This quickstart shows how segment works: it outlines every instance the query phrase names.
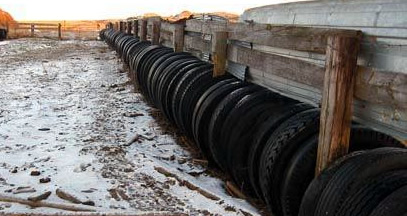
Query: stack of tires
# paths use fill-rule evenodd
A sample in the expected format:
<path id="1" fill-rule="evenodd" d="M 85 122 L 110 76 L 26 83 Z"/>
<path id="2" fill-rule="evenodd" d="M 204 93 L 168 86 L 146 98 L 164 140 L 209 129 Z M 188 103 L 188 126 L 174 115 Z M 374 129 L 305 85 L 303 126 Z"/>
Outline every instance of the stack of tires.
<path id="1" fill-rule="evenodd" d="M 346 206 L 353 204 L 355 208 L 364 211 L 365 206 L 357 204 L 363 201 L 370 205 L 365 199 L 374 196 L 381 205 L 375 205 L 378 209 L 365 212 L 380 212 L 373 215 L 384 215 L 390 200 L 401 200 L 400 194 L 405 190 L 406 181 L 399 179 L 407 175 L 407 152 L 401 143 L 389 136 L 354 123 L 351 132 L 351 152 L 355 152 L 336 163 L 314 180 L 314 170 L 316 161 L 320 110 L 309 105 L 283 96 L 259 86 L 239 80 L 229 75 L 216 78 L 212 77 L 213 65 L 184 52 L 175 52 L 171 49 L 150 43 L 111 29 L 100 31 L 100 37 L 110 45 L 130 68 L 130 76 L 134 84 L 154 106 L 160 109 L 167 119 L 192 139 L 211 163 L 228 172 L 240 189 L 250 196 L 264 200 L 274 215 L 346 215 L 341 213 L 351 209 Z M 387 185 L 396 182 L 399 187 L 387 187 L 386 193 L 376 186 L 380 184 Z M 361 190 L 358 202 L 348 201 Z M 360 176 L 360 171 L 376 170 Z M 383 161 L 385 168 L 377 168 Z M 349 215 L 360 215 L 350 211 Z M 373 166 L 368 168 L 370 162 Z"/>

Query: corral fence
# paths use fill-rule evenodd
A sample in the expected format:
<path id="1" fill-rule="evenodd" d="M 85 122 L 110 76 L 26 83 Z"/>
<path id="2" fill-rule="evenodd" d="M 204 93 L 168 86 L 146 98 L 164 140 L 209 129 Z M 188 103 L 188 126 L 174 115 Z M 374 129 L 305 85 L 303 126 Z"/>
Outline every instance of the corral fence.
<path id="1" fill-rule="evenodd" d="M 11 23 L 7 24 L 8 34 L 8 38 L 33 37 L 54 38 L 59 40 L 66 39 L 77 39 L 92 40 L 97 39 L 99 31 L 100 31 L 102 26 L 109 21 L 55 21 L 43 22 L 39 21 L 35 22 L 19 22 Z"/>
<path id="2" fill-rule="evenodd" d="M 353 119 L 385 133 L 392 135 L 407 145 L 407 117 L 404 112 L 405 108 L 404 100 L 407 96 L 403 85 L 398 85 L 399 80 L 407 80 L 407 75 L 402 73 L 387 73 L 380 71 L 371 71 L 358 66 L 359 49 L 363 36 L 362 31 L 319 27 L 309 27 L 290 25 L 277 25 L 250 23 L 236 23 L 217 19 L 205 18 L 185 20 L 175 23 L 164 22 L 159 16 L 140 19 L 120 21 L 106 26 L 138 37 L 142 40 L 149 40 L 154 44 L 160 44 L 172 48 L 176 51 L 186 51 L 214 64 L 214 76 L 221 76 L 227 71 L 239 78 L 268 88 L 289 97 L 321 107 L 321 120 L 318 155 L 317 173 L 337 158 L 347 153 L 349 142 L 349 122 Z M 388 117 L 386 113 L 396 113 L 398 118 Z M 287 55 L 278 54 L 278 50 L 288 50 Z M 393 92 L 397 92 L 397 97 L 392 96 Z M 378 77 L 375 81 L 368 77 Z M 301 56 L 305 51 L 308 56 Z"/>

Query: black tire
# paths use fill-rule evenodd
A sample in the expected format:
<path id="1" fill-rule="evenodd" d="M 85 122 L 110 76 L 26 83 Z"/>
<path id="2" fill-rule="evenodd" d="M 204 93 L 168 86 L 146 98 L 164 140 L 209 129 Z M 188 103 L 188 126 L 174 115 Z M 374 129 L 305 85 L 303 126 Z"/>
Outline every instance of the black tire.
<path id="1" fill-rule="evenodd" d="M 199 62 L 192 63 L 185 66 L 180 69 L 178 73 L 177 73 L 169 80 L 167 88 L 162 96 L 163 101 L 164 100 L 163 104 L 165 108 L 166 112 L 166 115 L 168 119 L 171 123 L 175 124 L 174 113 L 172 106 L 173 99 L 177 89 L 177 87 L 179 83 L 187 72 L 193 69 L 207 65 L 209 65 L 206 63 L 201 61 L 197 61 Z"/>
<path id="2" fill-rule="evenodd" d="M 226 118 L 229 113 L 238 102 L 242 98 L 248 94 L 262 90 L 264 88 L 254 85 L 248 85 L 237 89 L 232 92 L 225 98 L 219 103 L 211 117 L 211 120 L 208 129 L 209 129 L 208 134 L 209 135 L 208 140 L 208 145 L 212 156 L 215 162 L 219 167 L 221 166 L 219 160 L 221 160 L 220 158 L 224 156 L 219 154 L 217 147 L 219 144 L 221 136 L 221 129 Z"/>
<path id="3" fill-rule="evenodd" d="M 180 119 L 178 114 L 179 112 L 179 107 L 182 96 L 182 94 L 188 86 L 190 82 L 195 78 L 193 77 L 199 76 L 199 74 L 206 73 L 210 70 L 212 69 L 213 65 L 208 64 L 204 64 L 204 65 L 194 68 L 186 72 L 182 77 L 177 84 L 177 85 L 172 96 L 172 101 L 171 105 L 172 109 L 172 114 L 174 121 L 177 126 L 181 131 L 185 132 L 182 127 L 181 123 L 181 119 Z"/>
<path id="4" fill-rule="evenodd" d="M 348 196 L 341 206 L 339 210 L 335 215 L 340 216 L 352 216 L 356 215 L 361 216 L 369 216 L 370 214 L 380 202 L 392 193 L 402 187 L 407 185 L 407 170 L 403 169 L 405 170 L 401 170 L 386 172 L 381 174 L 370 179 L 366 179 L 365 181 L 361 183 L 361 187 L 356 190 Z"/>
<path id="5" fill-rule="evenodd" d="M 170 83 L 175 77 L 183 75 L 180 72 L 181 69 L 188 66 L 188 65 L 195 64 L 201 62 L 197 59 L 191 58 L 186 58 L 175 61 L 166 68 L 163 72 L 162 76 L 160 76 L 157 80 L 154 88 L 155 88 L 156 99 L 160 109 L 162 110 L 165 116 L 169 119 L 168 114 L 168 110 L 166 102 L 167 98 L 163 98 L 166 93 L 166 92 L 170 85 Z"/>
<path id="6" fill-rule="evenodd" d="M 281 190 L 280 186 L 286 166 L 298 147 L 305 141 L 319 130 L 319 118 L 320 114 L 319 109 L 311 109 L 299 113 L 293 116 L 284 122 L 278 127 L 267 141 L 260 158 L 259 177 L 261 190 L 262 188 L 263 197 L 271 211 L 277 215 L 282 215 L 282 210 L 280 200 L 280 196 Z"/>
<path id="7" fill-rule="evenodd" d="M 248 84 L 242 82 L 235 79 L 231 79 L 226 81 L 218 83 L 207 90 L 201 97 L 195 108 L 194 115 L 194 137 L 197 144 L 200 149 L 212 164 L 213 160 L 209 147 L 208 140 L 209 135 L 208 130 L 212 114 L 221 100 L 225 98 L 231 92 Z"/>
<path id="8" fill-rule="evenodd" d="M 375 176 L 381 173 L 399 169 L 407 169 L 407 149 L 401 148 L 391 148 L 388 147 L 384 148 L 380 148 L 368 151 L 358 156 L 361 160 L 357 163 L 346 163 L 340 167 L 336 173 L 333 176 L 324 189 L 319 199 L 315 214 L 316 215 L 325 215 L 329 216 L 335 214 L 343 203 L 344 199 L 350 194 L 360 187 L 362 182 L 367 179 Z"/>
<path id="9" fill-rule="evenodd" d="M 256 134 L 255 134 L 251 143 L 251 147 L 248 154 L 248 168 L 251 185 L 255 192 L 258 197 L 264 200 L 260 185 L 259 176 L 260 158 L 263 151 L 265 145 L 267 141 L 271 135 L 279 125 L 287 119 L 298 113 L 312 108 L 313 107 L 306 104 L 301 103 L 283 107 L 280 109 L 273 109 L 273 113 L 269 116 L 267 118 L 262 125 L 260 125 Z"/>
<path id="10" fill-rule="evenodd" d="M 314 177 L 314 171 L 316 164 L 318 138 L 318 134 L 316 134 L 306 141 L 296 152 L 287 165 L 281 187 L 281 200 L 284 216 L 298 215 L 298 211 L 300 206 L 301 200 L 309 184 Z M 365 150 L 373 148 L 384 147 L 402 147 L 401 143 L 390 136 L 374 131 L 363 126 L 354 124 L 351 129 L 350 142 L 350 152 L 361 150 Z"/>
<path id="11" fill-rule="evenodd" d="M 407 216 L 407 186 L 405 186 L 398 189 L 388 196 L 378 204 L 378 205 L 373 211 L 370 215 L 371 216 Z"/>
<path id="12" fill-rule="evenodd" d="M 256 133 L 260 127 L 268 117 L 279 111 L 279 110 L 295 103 L 295 101 L 293 101 L 275 94 L 267 97 L 260 101 L 260 103 L 256 105 L 256 101 L 249 102 L 249 104 L 238 107 L 238 106 L 229 114 L 221 132 L 225 135 L 221 142 L 225 144 L 227 154 L 226 155 L 227 168 L 237 184 L 242 191 L 251 196 L 256 196 L 253 188 L 250 182 L 248 163 L 248 153 L 252 146 Z M 229 128 L 229 133 L 225 131 Z"/>

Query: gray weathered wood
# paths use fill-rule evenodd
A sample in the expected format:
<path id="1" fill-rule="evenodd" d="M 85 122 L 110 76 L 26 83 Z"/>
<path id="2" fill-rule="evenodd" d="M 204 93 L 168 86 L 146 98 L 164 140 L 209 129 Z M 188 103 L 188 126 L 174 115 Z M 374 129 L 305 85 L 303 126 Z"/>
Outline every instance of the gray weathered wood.
<path id="1" fill-rule="evenodd" d="M 133 28 L 132 27 L 132 23 L 133 25 L 132 21 L 127 21 L 127 34 L 131 35 L 132 33 Z"/>
<path id="2" fill-rule="evenodd" d="M 147 21 L 146 19 L 142 19 L 141 21 L 140 36 L 140 40 L 144 41 L 147 40 Z"/>
<path id="3" fill-rule="evenodd" d="M 196 36 L 184 35 L 184 46 L 185 50 L 191 50 L 200 51 L 206 53 L 211 53 L 211 48 L 212 50 L 211 43 L 212 42 L 203 39 L 202 37 L 198 36 L 198 37 Z"/>
<path id="4" fill-rule="evenodd" d="M 160 21 L 154 21 L 152 25 L 152 35 L 151 40 L 153 45 L 158 45 L 160 40 L 160 28 L 161 26 Z"/>
<path id="5" fill-rule="evenodd" d="M 176 24 L 173 24 L 173 37 L 172 42 L 173 40 L 173 47 L 175 52 L 182 52 L 184 49 L 184 23 L 180 23 Z"/>
<path id="6" fill-rule="evenodd" d="M 133 23 L 133 35 L 137 37 L 139 36 L 138 33 L 139 35 L 138 26 L 139 28 L 138 20 L 134 20 Z"/>

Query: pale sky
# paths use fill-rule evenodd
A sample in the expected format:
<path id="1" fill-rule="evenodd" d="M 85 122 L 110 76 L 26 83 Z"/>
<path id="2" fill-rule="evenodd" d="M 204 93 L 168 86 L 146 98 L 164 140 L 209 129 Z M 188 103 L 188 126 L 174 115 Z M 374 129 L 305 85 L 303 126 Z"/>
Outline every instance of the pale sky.
<path id="1" fill-rule="evenodd" d="M 133 16 L 141 15 L 145 13 L 156 13 L 164 16 L 176 14 L 184 10 L 196 12 L 213 12 L 222 11 L 240 14 L 247 8 L 279 3 L 294 1 L 296 0 L 201 0 L 197 1 L 193 0 L 106 0 L 17 0 L 0 0 L 0 8 L 7 11 L 17 20 L 87 20 L 117 18 L 121 19 Z"/>

